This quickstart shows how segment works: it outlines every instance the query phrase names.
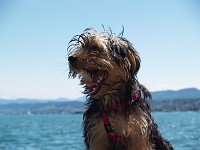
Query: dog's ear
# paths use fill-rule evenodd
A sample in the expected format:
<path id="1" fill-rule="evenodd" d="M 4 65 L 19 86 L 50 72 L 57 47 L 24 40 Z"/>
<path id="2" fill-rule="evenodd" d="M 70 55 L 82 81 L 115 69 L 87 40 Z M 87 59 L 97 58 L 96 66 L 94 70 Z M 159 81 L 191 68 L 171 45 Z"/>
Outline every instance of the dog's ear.
<path id="1" fill-rule="evenodd" d="M 127 51 L 129 61 L 131 65 L 131 69 L 134 75 L 136 75 L 139 70 L 140 66 L 140 62 L 141 60 L 139 56 L 136 51 L 132 48 L 129 48 L 128 53 Z"/>

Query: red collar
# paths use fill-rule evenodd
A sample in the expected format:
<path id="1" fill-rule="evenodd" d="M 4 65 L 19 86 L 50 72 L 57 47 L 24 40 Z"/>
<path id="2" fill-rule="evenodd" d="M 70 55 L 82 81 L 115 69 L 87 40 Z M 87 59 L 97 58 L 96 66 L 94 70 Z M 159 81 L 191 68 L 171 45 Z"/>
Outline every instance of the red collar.
<path id="1" fill-rule="evenodd" d="M 108 135 L 109 140 L 114 143 L 122 143 L 126 141 L 127 140 L 126 137 L 117 136 L 115 132 L 113 130 L 111 126 L 109 118 L 106 112 L 103 109 L 102 113 L 103 121 L 105 129 Z M 139 91 L 138 93 L 132 94 L 131 99 L 129 102 L 129 106 L 130 105 L 141 98 L 141 94 Z M 123 106 L 123 104 L 121 100 L 117 105 L 113 105 L 108 108 L 107 111 L 112 111 L 116 109 L 121 109 Z"/>

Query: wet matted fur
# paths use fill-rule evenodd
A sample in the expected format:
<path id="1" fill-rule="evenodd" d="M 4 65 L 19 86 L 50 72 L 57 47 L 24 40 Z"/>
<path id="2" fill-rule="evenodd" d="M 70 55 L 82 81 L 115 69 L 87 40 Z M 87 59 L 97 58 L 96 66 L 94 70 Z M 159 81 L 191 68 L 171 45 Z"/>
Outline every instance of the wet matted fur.
<path id="1" fill-rule="evenodd" d="M 138 82 L 136 75 L 140 67 L 140 57 L 129 41 L 123 37 L 123 32 L 118 36 L 106 31 L 102 32 L 98 32 L 94 29 L 89 28 L 85 30 L 82 34 L 74 36 L 69 43 L 68 51 L 69 71 L 69 76 L 74 78 L 78 75 L 80 79 L 80 83 L 84 88 L 84 92 L 87 98 L 86 110 L 83 117 L 84 135 L 86 149 L 91 150 L 166 150 L 171 150 L 173 149 L 170 143 L 162 137 L 152 116 L 148 100 L 151 96 L 148 90 Z M 102 112 L 106 112 L 110 121 L 111 128 L 117 136 L 125 138 L 127 139 L 122 142 L 112 142 L 109 138 L 104 125 L 102 114 Z M 131 97 L 133 94 L 138 92 L 141 93 L 141 97 L 136 101 L 130 104 Z M 120 102 L 123 102 L 122 107 L 117 107 Z M 107 108 L 116 106 L 112 111 Z"/>

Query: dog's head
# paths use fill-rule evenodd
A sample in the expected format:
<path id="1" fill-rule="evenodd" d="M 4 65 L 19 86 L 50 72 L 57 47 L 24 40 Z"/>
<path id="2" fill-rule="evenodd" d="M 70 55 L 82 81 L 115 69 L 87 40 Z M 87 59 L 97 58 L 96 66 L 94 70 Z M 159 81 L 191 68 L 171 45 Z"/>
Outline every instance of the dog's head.
<path id="1" fill-rule="evenodd" d="M 69 52 L 68 56 L 69 66 L 69 77 L 75 77 L 78 75 L 80 78 L 80 84 L 84 86 L 85 90 L 84 93 L 88 94 L 95 99 L 98 99 L 110 94 L 115 94 L 126 90 L 128 84 L 132 85 L 136 79 L 136 75 L 140 67 L 140 58 L 130 42 L 121 35 L 119 36 L 114 36 L 113 34 L 106 32 L 102 32 L 100 33 L 93 29 L 86 29 L 82 34 L 74 36 L 69 43 L 68 52 Z"/>

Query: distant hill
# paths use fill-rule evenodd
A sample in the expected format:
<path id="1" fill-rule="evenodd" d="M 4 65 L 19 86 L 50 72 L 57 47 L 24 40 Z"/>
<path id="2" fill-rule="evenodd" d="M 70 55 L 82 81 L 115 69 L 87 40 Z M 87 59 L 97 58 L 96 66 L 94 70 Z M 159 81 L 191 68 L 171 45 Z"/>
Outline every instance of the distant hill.
<path id="1" fill-rule="evenodd" d="M 168 100 L 183 99 L 196 99 L 200 98 L 200 90 L 199 90 L 195 88 L 186 88 L 188 89 L 183 89 L 175 91 L 174 90 L 160 91 L 155 92 L 151 92 L 152 96 L 152 98 L 154 101 L 161 100 Z"/>
<path id="2" fill-rule="evenodd" d="M 200 111 L 200 90 L 199 90 L 195 88 L 186 88 L 188 89 L 183 89 L 175 91 L 171 90 L 164 91 L 152 92 L 152 96 L 151 107 L 153 111 Z"/>
<path id="3" fill-rule="evenodd" d="M 17 100 L 15 103 L 3 104 L 0 105 L 0 114 L 10 114 L 14 115 L 19 114 L 62 114 L 75 113 L 79 113 L 83 112 L 84 107 L 84 103 L 79 101 L 71 101 L 61 102 L 57 101 L 45 102 L 46 101 L 40 102 L 36 101 L 31 103 L 27 103 L 28 99 L 25 103 L 17 103 Z"/>
<path id="4" fill-rule="evenodd" d="M 82 113 L 84 110 L 84 103 L 85 99 L 86 98 L 82 97 L 80 98 L 72 101 L 72 100 L 64 98 L 55 99 L 50 100 L 30 99 L 15 99 L 17 100 L 0 99 L 0 114 L 14 114 L 12 115 L 19 114 L 56 114 L 77 113 Z M 176 91 L 168 90 L 169 91 L 164 91 L 152 92 L 152 98 L 151 105 L 152 111 L 200 111 L 200 90 L 199 90 L 195 88 L 187 88 L 189 89 L 184 89 Z"/>
<path id="5" fill-rule="evenodd" d="M 5 104 L 11 104 L 15 103 L 19 104 L 23 104 L 27 103 L 25 104 L 40 103 L 55 102 L 68 102 L 73 100 L 65 98 L 51 99 L 33 99 L 23 98 L 19 98 L 17 99 L 0 99 L 0 105 Z M 80 97 L 79 99 L 74 100 L 76 101 L 81 101 Z"/>

